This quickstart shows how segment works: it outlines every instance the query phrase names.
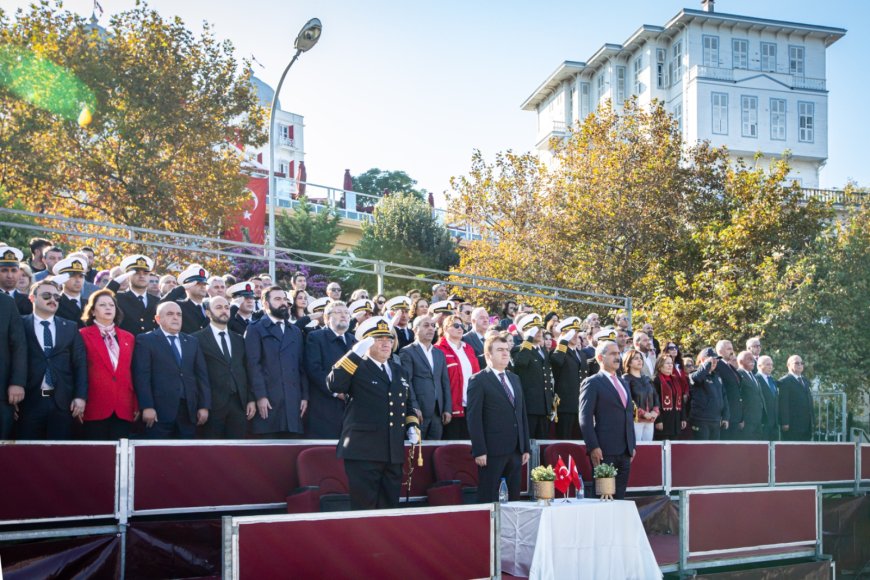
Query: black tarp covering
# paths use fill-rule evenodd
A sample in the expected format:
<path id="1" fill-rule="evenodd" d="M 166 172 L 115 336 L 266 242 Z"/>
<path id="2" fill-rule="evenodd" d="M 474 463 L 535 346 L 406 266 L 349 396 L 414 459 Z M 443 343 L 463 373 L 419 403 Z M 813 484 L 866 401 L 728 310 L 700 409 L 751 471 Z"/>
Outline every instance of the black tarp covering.
<path id="1" fill-rule="evenodd" d="M 118 534 L 32 541 L 11 544 L 0 547 L 0 557 L 3 580 L 62 579 L 108 579 L 120 577 L 121 560 L 121 540 Z"/>

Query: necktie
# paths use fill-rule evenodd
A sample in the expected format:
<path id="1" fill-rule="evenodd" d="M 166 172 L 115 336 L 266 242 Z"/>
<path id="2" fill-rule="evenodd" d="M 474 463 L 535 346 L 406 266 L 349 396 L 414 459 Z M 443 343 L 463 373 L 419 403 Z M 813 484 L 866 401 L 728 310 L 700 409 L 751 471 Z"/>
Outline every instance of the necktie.
<path id="1" fill-rule="evenodd" d="M 622 403 L 623 407 L 626 407 L 627 401 L 626 395 L 623 388 L 619 385 L 615 375 L 610 375 L 611 382 L 616 390 Z"/>
<path id="2" fill-rule="evenodd" d="M 773 394 L 775 395 L 777 394 L 777 390 L 775 385 L 772 379 L 769 375 L 767 378 L 767 382 L 770 389 Z"/>
<path id="3" fill-rule="evenodd" d="M 144 310 L 146 308 L 145 297 L 143 296 L 138 296 L 138 299 Z"/>
<path id="4" fill-rule="evenodd" d="M 283 336 L 284 332 L 284 323 L 283 321 L 279 321 L 277 324 L 278 327 L 280 332 L 281 332 Z"/>
<path id="5" fill-rule="evenodd" d="M 50 321 L 41 321 L 41 325 L 43 326 L 43 345 L 46 356 L 49 356 L 53 348 L 53 339 L 50 327 Z M 45 374 L 45 382 L 49 387 L 53 387 L 53 382 L 50 365 L 47 364 Z"/>
<path id="6" fill-rule="evenodd" d="M 500 381 L 505 392 L 511 404 L 515 406 L 515 400 L 514 395 L 512 391 L 509 387 L 506 381 L 505 373 L 499 373 Z"/>
<path id="7" fill-rule="evenodd" d="M 177 342 L 178 337 L 174 335 L 169 335 L 168 337 L 170 341 L 171 346 L 171 350 L 177 363 L 180 368 L 182 361 L 181 354 L 177 346 Z"/>
<path id="8" fill-rule="evenodd" d="M 543 348 L 539 348 L 538 351 L 540 357 L 544 360 L 546 359 L 545 353 Z"/>
<path id="9" fill-rule="evenodd" d="M 389 364 L 382 363 L 381 366 L 382 369 L 389 379 L 392 381 L 392 374 L 389 368 Z"/>
<path id="10" fill-rule="evenodd" d="M 219 334 L 221 342 L 221 348 L 223 352 L 225 358 L 229 361 L 231 360 L 229 349 L 226 338 L 226 332 L 222 330 Z"/>

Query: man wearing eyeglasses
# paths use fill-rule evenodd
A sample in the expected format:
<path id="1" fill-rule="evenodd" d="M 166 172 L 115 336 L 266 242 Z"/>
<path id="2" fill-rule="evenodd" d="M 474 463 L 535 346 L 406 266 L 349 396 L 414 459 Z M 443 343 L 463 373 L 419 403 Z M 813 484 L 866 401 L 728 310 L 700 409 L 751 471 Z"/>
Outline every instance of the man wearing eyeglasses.
<path id="1" fill-rule="evenodd" d="M 57 283 L 43 280 L 31 287 L 30 298 L 34 306 L 33 314 L 24 317 L 23 322 L 28 344 L 28 373 L 24 399 L 19 406 L 18 438 L 28 440 L 67 440 L 71 438 L 72 424 L 74 419 L 81 421 L 84 413 L 87 396 L 87 363 L 84 343 L 75 322 L 55 316 L 60 302 L 61 288 Z"/>
<path id="2" fill-rule="evenodd" d="M 332 282 L 327 285 L 326 290 L 326 294 L 331 300 L 336 301 L 341 300 L 342 290 L 340 285 L 334 282 Z"/>
<path id="3" fill-rule="evenodd" d="M 782 439 L 786 441 L 807 441 L 812 440 L 813 404 L 809 381 L 803 375 L 805 365 L 800 355 L 791 355 L 787 361 L 788 374 L 779 379 L 779 411 Z"/>

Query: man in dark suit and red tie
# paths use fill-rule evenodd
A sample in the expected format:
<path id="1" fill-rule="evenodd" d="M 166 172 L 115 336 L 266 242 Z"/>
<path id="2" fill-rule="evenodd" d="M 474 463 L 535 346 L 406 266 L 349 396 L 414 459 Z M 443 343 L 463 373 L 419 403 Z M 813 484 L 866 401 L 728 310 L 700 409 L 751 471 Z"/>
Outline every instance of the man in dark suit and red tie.
<path id="1" fill-rule="evenodd" d="M 617 375 L 621 361 L 621 354 L 615 342 L 603 341 L 597 346 L 595 354 L 601 370 L 596 374 L 584 380 L 581 386 L 580 397 L 580 423 L 589 456 L 593 466 L 603 463 L 612 464 L 617 470 L 615 499 L 624 499 L 629 476 L 631 462 L 634 458 L 636 443 L 633 421 L 633 404 L 628 388 Z"/>
<path id="2" fill-rule="evenodd" d="M 528 462 L 530 451 L 529 427 L 522 386 L 518 376 L 507 370 L 514 341 L 506 332 L 488 336 L 484 344 L 488 367 L 471 377 L 468 388 L 467 424 L 472 445 L 472 451 L 479 474 L 478 499 L 480 503 L 497 502 L 501 477 L 506 479 L 510 501 L 519 500 L 522 466 Z"/>

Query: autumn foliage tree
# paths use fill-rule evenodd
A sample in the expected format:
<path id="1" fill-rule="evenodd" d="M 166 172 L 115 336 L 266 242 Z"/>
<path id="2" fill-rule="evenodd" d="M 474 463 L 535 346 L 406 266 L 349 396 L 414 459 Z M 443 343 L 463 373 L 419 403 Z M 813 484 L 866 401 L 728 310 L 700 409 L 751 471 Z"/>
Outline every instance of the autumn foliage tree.
<path id="1" fill-rule="evenodd" d="M 62 8 L 60 3 L 40 2 L 11 16 L 0 11 L 0 148 L 0 186 L 31 210 L 136 226 L 216 237 L 227 227 L 227 220 L 247 198 L 239 151 L 227 143 L 256 144 L 264 141 L 264 113 L 229 42 L 217 40 L 208 26 L 198 38 L 178 19 L 165 19 L 143 2 L 111 18 L 105 31 Z M 77 110 L 68 110 L 70 86 L 82 96 Z M 31 87 L 40 88 L 35 98 Z"/>

